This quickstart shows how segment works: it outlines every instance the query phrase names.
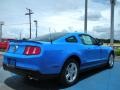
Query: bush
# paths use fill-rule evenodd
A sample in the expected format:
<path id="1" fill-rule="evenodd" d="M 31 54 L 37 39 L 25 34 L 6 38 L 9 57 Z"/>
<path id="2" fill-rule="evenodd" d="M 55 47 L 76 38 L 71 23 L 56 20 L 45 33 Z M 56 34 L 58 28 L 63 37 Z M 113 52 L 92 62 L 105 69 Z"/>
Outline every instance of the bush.
<path id="1" fill-rule="evenodd" d="M 116 56 L 120 56 L 120 48 L 119 48 L 115 50 L 115 54 Z"/>

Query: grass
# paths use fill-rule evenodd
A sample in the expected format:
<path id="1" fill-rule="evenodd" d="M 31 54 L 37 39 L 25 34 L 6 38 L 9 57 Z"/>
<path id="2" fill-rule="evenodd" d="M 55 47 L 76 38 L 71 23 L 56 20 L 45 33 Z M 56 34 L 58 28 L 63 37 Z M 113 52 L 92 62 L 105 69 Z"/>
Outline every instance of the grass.
<path id="1" fill-rule="evenodd" d="M 116 56 L 120 56 L 120 48 L 116 48 L 118 49 L 115 49 L 115 54 Z"/>

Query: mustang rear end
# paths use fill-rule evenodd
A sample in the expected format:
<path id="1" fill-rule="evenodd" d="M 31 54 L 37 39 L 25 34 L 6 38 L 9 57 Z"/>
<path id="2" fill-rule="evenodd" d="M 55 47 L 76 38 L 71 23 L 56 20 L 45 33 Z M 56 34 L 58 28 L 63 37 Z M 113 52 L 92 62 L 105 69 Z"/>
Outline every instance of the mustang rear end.
<path id="1" fill-rule="evenodd" d="M 4 69 L 12 72 L 18 74 L 25 76 L 28 76 L 36 78 L 46 77 L 47 75 L 47 77 L 56 76 L 59 70 L 58 70 L 51 66 L 53 64 L 48 64 L 45 56 L 44 55 L 45 52 L 44 51 L 43 46 L 42 48 L 43 43 L 31 41 L 24 41 L 20 40 L 22 41 L 13 40 L 15 41 L 11 41 L 9 46 L 8 49 L 7 53 L 4 54 L 4 58 L 3 67 Z"/>

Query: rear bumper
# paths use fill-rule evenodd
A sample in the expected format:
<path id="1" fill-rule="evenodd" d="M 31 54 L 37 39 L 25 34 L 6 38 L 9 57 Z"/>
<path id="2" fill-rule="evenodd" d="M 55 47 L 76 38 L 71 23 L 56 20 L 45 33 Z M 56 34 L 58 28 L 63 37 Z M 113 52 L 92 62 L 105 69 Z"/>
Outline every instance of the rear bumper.
<path id="1" fill-rule="evenodd" d="M 15 61 L 14 66 L 22 69 L 36 71 L 40 72 L 42 74 L 51 74 L 49 75 L 54 74 L 59 74 L 61 70 L 62 66 L 56 59 L 49 58 L 45 56 L 41 56 L 37 55 L 33 56 L 34 55 L 29 56 L 18 54 L 10 53 L 6 53 L 5 52 L 4 57 L 3 63 L 7 65 L 8 63 L 9 65 L 11 61 Z"/>
<path id="2" fill-rule="evenodd" d="M 25 69 L 22 69 L 18 67 L 9 67 L 8 65 L 4 64 L 3 65 L 3 69 L 11 72 L 22 76 L 28 77 L 29 76 L 37 79 L 46 78 L 54 78 L 60 76 L 57 74 L 42 74 L 38 71 L 29 70 Z"/>

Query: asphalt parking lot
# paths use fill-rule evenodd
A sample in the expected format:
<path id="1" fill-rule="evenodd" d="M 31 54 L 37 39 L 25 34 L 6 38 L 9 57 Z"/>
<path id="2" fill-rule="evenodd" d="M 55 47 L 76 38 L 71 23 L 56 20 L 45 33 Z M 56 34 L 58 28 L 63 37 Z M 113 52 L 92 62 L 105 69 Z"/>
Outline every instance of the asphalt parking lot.
<path id="1" fill-rule="evenodd" d="M 50 80 L 46 79 L 47 80 L 42 80 L 38 81 L 30 80 L 29 81 L 22 78 L 22 77 L 3 70 L 1 62 L 2 62 L 2 58 L 0 61 L 0 90 L 49 90 L 47 89 L 52 90 L 64 89 L 69 90 L 119 90 L 120 88 L 120 62 L 118 59 L 116 63 L 115 61 L 115 65 L 114 68 L 111 69 L 101 68 L 89 71 L 86 72 L 81 74 L 78 82 L 74 85 L 70 87 L 64 87 L 60 85 L 56 79 L 52 80 L 54 79 Z"/>

